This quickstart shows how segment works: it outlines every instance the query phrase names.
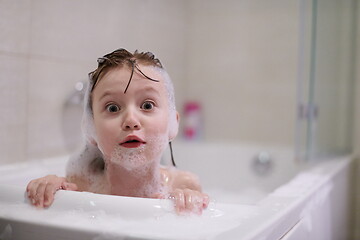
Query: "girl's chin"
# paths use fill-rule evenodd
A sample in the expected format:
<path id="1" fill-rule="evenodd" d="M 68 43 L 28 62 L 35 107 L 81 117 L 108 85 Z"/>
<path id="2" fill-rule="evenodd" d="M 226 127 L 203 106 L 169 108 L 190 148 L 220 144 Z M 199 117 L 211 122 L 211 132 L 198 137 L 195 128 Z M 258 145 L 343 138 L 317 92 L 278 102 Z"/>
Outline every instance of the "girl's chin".
<path id="1" fill-rule="evenodd" d="M 132 148 L 116 147 L 110 155 L 110 157 L 106 157 L 107 163 L 111 165 L 115 164 L 128 170 L 133 170 L 148 167 L 155 164 L 160 164 L 162 152 L 146 147 L 142 146 L 137 148 Z"/>

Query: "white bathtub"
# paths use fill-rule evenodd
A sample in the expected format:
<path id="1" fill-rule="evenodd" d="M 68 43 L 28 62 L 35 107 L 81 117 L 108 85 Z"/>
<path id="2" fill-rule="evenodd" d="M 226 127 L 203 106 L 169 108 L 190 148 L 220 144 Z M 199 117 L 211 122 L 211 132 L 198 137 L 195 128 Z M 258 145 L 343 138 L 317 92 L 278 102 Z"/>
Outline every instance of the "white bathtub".
<path id="1" fill-rule="evenodd" d="M 348 239 L 349 209 L 349 174 L 351 157 L 344 157 L 327 161 L 307 169 L 296 164 L 291 150 L 278 148 L 269 149 L 257 146 L 223 143 L 192 144 L 176 143 L 174 147 L 175 157 L 179 168 L 193 171 L 199 175 L 205 190 L 212 197 L 212 203 L 202 216 L 176 216 L 172 210 L 172 203 L 168 200 L 134 198 L 65 191 L 58 191 L 54 204 L 47 210 L 39 210 L 29 205 L 24 195 L 25 187 L 29 180 L 49 174 L 63 175 L 67 157 L 61 157 L 12 165 L 0 166 L 0 239 L 37 239 L 164 239 L 254 239 L 266 240 L 289 239 L 294 240 L 301 239 L 331 240 Z M 273 161 L 272 170 L 263 176 L 256 175 L 253 169 L 253 159 L 261 151 L 268 151 Z"/>

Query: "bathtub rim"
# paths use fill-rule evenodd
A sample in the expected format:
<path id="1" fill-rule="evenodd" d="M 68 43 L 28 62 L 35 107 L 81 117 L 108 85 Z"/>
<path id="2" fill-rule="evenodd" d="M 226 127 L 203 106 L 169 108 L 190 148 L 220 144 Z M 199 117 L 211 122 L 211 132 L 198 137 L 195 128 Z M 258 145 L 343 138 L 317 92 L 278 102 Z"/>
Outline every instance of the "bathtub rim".
<path id="1" fill-rule="evenodd" d="M 305 194 L 299 193 L 293 193 L 290 197 L 284 195 L 284 191 L 279 191 L 279 189 L 289 187 L 294 180 L 298 175 L 294 177 L 291 181 L 281 186 L 261 201 L 259 203 L 256 207 L 256 214 L 246 223 L 238 227 L 216 236 L 216 239 L 232 239 L 228 236 L 233 236 L 239 234 L 247 240 L 254 239 L 258 239 L 264 236 L 271 236 L 271 238 L 268 237 L 264 239 L 275 239 L 280 238 L 293 227 L 302 219 L 302 212 L 308 202 L 312 197 L 316 191 L 325 185 L 328 180 L 331 179 L 343 169 L 349 166 L 353 159 L 352 155 L 346 155 L 348 156 L 337 157 L 332 160 L 322 161 L 299 173 L 302 174 L 303 172 L 313 174 L 323 174 L 323 178 L 318 179 L 316 185 L 309 186 Z M 153 199 L 145 199 L 149 201 Z M 254 226 L 254 222 L 256 222 L 256 226 Z M 72 194 L 69 192 L 65 194 Z M 120 196 L 113 196 L 118 198 Z"/>
<path id="2" fill-rule="evenodd" d="M 350 154 L 348 155 L 334 157 L 328 160 L 323 160 L 316 163 L 312 162 L 311 165 L 306 166 L 306 169 L 297 174 L 290 182 L 278 188 L 259 203 L 259 210 L 263 212 L 261 224 L 259 224 L 256 230 L 243 235 L 243 240 L 254 240 L 258 239 L 267 240 L 280 239 L 301 221 L 308 212 L 309 206 L 315 201 L 311 201 L 315 196 L 317 191 L 323 188 L 327 185 L 328 181 L 332 179 L 342 171 L 350 167 L 354 160 L 354 156 Z M 279 189 L 291 187 L 290 185 L 299 175 L 304 173 L 317 174 L 326 174 L 323 178 L 319 178 L 315 185 L 307 186 L 309 190 L 304 194 L 300 193 L 287 197 L 277 192 Z M 231 239 L 231 237 L 241 233 L 241 229 L 237 228 L 220 235 L 219 234 L 220 239 Z M 242 226 L 242 228 L 251 228 L 251 224 L 248 226 Z"/>

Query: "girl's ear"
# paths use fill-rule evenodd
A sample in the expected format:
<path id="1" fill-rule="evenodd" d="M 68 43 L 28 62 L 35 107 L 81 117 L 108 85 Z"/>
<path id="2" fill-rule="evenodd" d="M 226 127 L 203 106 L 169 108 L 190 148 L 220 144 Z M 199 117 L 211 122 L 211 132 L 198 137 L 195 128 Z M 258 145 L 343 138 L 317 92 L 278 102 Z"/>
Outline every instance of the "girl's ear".
<path id="1" fill-rule="evenodd" d="M 169 141 L 172 141 L 177 136 L 179 128 L 179 124 L 180 118 L 179 113 L 177 111 L 173 111 L 175 112 L 170 116 L 169 131 Z"/>

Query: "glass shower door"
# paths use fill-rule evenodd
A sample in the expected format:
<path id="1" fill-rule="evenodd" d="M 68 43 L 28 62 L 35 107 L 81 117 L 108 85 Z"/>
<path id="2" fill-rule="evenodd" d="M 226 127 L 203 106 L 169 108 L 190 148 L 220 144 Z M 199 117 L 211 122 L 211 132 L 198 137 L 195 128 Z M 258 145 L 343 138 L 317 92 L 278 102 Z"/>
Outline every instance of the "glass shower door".
<path id="1" fill-rule="evenodd" d="M 343 154 L 351 152 L 352 132 L 352 104 L 354 79 L 355 19 L 355 0 L 315 0 L 309 1 L 303 0 L 300 5 L 301 12 L 300 16 L 299 59 L 298 88 L 298 112 L 296 136 L 298 158 L 308 160 Z"/>

